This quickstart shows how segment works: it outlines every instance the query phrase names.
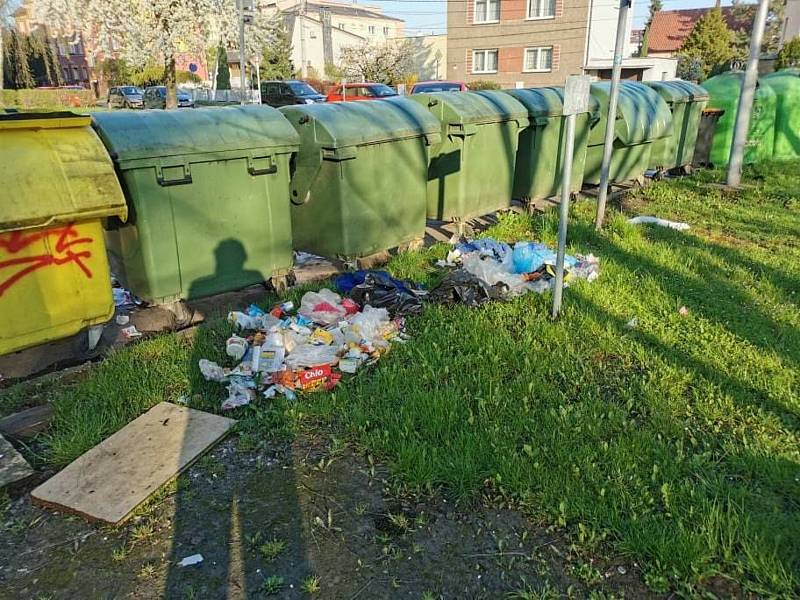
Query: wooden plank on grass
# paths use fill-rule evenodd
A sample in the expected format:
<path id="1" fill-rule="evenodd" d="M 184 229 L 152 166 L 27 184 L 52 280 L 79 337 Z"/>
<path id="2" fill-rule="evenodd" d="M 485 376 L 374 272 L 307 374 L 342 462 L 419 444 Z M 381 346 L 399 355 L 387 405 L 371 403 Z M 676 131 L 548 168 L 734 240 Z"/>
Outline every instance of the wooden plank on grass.
<path id="1" fill-rule="evenodd" d="M 26 461 L 22 456 L 4 437 L 0 435 L 0 491 L 6 487 L 22 481 L 34 474 L 34 472 Z"/>
<path id="2" fill-rule="evenodd" d="M 40 505 L 80 515 L 90 520 L 118 524 L 126 520 L 141 503 L 194 462 L 200 455 L 224 436 L 234 424 L 234 420 L 165 402 L 162 402 L 80 457 L 32 492 L 33 501 Z"/>
<path id="3" fill-rule="evenodd" d="M 4 418 L 0 419 L 0 434 L 8 438 L 17 439 L 30 437 L 37 433 L 46 429 L 52 416 L 52 408 L 50 404 L 38 405 L 11 415 Z"/>

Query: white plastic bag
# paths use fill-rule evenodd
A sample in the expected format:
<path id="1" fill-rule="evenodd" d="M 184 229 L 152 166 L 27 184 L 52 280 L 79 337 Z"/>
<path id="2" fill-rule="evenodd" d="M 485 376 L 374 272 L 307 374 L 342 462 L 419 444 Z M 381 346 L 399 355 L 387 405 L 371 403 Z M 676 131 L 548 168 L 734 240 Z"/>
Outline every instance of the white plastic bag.
<path id="1" fill-rule="evenodd" d="M 329 325 L 337 322 L 346 315 L 346 310 L 341 304 L 341 296 L 328 289 L 324 288 L 317 292 L 307 292 L 302 298 L 300 307 L 298 311 L 299 314 L 320 324 Z"/>
<path id="2" fill-rule="evenodd" d="M 462 259 L 462 264 L 464 269 L 491 286 L 501 283 L 507 286 L 512 295 L 524 293 L 526 284 L 521 275 L 513 273 L 513 264 L 510 253 L 507 255 L 502 263 L 490 258 L 482 258 L 479 253 L 475 252 L 465 255 Z"/>
<path id="3" fill-rule="evenodd" d="M 338 361 L 337 353 L 338 348 L 334 346 L 320 345 L 314 345 L 305 343 L 295 347 L 293 351 L 286 357 L 285 362 L 289 369 L 294 370 L 300 368 L 328 364 L 335 365 Z"/>
<path id="4" fill-rule="evenodd" d="M 216 363 L 205 359 L 200 359 L 198 363 L 201 373 L 207 381 L 222 382 L 227 379 L 223 368 Z"/>
<path id="5" fill-rule="evenodd" d="M 384 331 L 389 322 L 389 317 L 387 309 L 383 308 L 374 308 L 370 305 L 366 305 L 362 312 L 358 313 L 352 317 L 349 328 L 346 333 L 346 339 L 353 339 L 358 338 L 361 340 L 372 341 L 377 339 L 381 339 Z"/>
<path id="6" fill-rule="evenodd" d="M 221 408 L 224 410 L 228 410 L 249 404 L 255 397 L 255 390 L 252 389 L 244 385 L 233 383 L 227 387 L 229 395 L 227 399 L 222 403 Z"/>

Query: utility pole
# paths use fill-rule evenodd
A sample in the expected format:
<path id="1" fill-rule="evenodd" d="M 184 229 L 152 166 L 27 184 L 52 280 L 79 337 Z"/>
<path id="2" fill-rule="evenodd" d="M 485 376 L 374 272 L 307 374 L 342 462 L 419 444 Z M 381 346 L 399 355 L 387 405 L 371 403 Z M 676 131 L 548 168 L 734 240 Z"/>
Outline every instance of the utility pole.
<path id="1" fill-rule="evenodd" d="M 769 0 L 760 0 L 752 30 L 749 57 L 741 88 L 729 160 L 726 182 L 729 187 L 736 187 L 740 184 L 745 145 L 747 141 L 753 104 L 758 77 L 758 66 L 762 42 L 769 6 Z"/>
<path id="2" fill-rule="evenodd" d="M 577 114 L 588 112 L 590 85 L 590 77 L 585 76 L 568 76 L 564 90 L 564 100 L 562 113 L 566 118 L 566 127 L 562 171 L 558 241 L 552 312 L 551 317 L 556 319 L 560 311 L 562 301 L 564 278 L 564 266 L 571 188 L 576 122 Z"/>
<path id="3" fill-rule="evenodd" d="M 610 166 L 612 154 L 617 110 L 619 88 L 627 27 L 628 12 L 632 0 L 620 0 L 615 47 L 612 68 L 612 76 L 609 94 L 609 101 L 602 159 L 595 228 L 599 231 L 603 225 L 610 175 Z"/>
<path id="4" fill-rule="evenodd" d="M 245 5 L 245 0 L 238 0 L 239 10 L 239 35 L 240 57 L 240 105 L 245 105 L 245 44 L 245 21 L 244 17 Z"/>

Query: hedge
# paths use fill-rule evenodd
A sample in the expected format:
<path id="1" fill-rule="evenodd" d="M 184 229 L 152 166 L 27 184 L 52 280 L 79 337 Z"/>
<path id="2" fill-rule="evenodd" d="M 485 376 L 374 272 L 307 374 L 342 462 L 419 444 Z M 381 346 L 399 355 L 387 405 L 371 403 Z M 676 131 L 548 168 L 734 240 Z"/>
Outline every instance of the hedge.
<path id="1" fill-rule="evenodd" d="M 0 107 L 27 109 L 62 107 L 67 108 L 90 107 L 95 106 L 96 98 L 91 90 L 57 89 L 21 89 L 19 90 L 0 90 Z"/>

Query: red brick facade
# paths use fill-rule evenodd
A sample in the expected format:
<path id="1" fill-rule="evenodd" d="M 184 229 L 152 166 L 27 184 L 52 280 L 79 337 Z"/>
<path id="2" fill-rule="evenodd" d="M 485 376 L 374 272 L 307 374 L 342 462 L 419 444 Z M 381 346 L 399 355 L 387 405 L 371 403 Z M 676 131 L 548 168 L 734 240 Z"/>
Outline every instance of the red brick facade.
<path id="1" fill-rule="evenodd" d="M 501 2 L 500 9 L 500 17 L 501 21 L 523 20 L 526 16 L 527 4 L 527 0 L 506 0 L 505 2 Z"/>

